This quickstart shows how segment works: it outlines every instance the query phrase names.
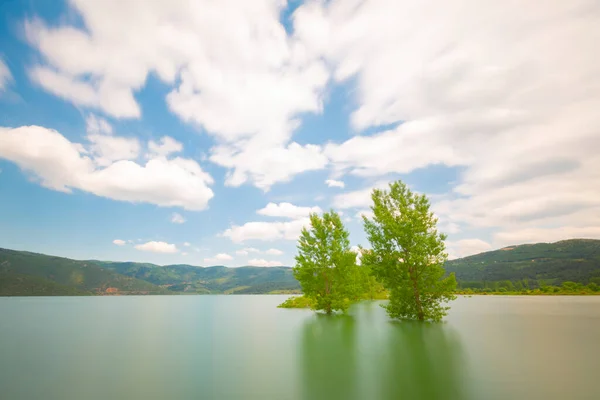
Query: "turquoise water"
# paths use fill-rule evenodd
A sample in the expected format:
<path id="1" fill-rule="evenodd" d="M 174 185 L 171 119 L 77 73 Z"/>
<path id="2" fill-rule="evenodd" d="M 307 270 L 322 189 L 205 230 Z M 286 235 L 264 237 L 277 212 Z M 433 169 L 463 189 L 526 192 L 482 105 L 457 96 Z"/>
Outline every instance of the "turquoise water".
<path id="1" fill-rule="evenodd" d="M 443 324 L 393 323 L 377 303 L 364 303 L 353 308 L 349 316 L 328 317 L 305 310 L 288 310 L 275 307 L 288 296 L 142 296 L 138 297 L 70 297 L 0 298 L 0 398 L 4 400 L 23 399 L 418 399 L 600 399 L 600 297 L 542 297 L 482 296 L 458 299 Z"/>

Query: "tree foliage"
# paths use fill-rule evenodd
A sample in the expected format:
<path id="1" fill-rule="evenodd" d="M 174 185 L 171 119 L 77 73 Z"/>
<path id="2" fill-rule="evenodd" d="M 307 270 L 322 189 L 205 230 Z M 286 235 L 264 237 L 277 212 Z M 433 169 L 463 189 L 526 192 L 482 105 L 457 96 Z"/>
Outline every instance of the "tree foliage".
<path id="1" fill-rule="evenodd" d="M 345 312 L 352 303 L 358 301 L 364 287 L 361 277 L 361 271 L 356 264 L 356 254 L 350 250 L 349 235 L 337 213 L 330 211 L 321 217 L 316 214 L 310 214 L 311 229 L 303 228 L 298 244 L 298 254 L 295 259 L 294 275 L 301 285 L 304 294 L 311 302 L 312 308 L 316 310 L 323 310 L 329 314 L 336 309 Z"/>
<path id="2" fill-rule="evenodd" d="M 376 189 L 372 193 L 373 207 L 373 219 L 363 216 L 365 232 L 372 248 L 371 250 L 363 250 L 362 263 L 370 266 L 374 274 L 389 291 L 389 302 L 385 307 L 391 318 L 399 318 L 440 321 L 450 308 L 445 303 L 456 298 L 453 293 L 456 287 L 456 280 L 453 274 L 445 278 L 443 265 L 447 258 L 444 241 L 445 235 L 438 233 L 436 226 L 437 220 L 430 210 L 430 205 L 426 196 L 414 193 L 403 183 L 399 181 L 389 185 L 389 191 Z"/>

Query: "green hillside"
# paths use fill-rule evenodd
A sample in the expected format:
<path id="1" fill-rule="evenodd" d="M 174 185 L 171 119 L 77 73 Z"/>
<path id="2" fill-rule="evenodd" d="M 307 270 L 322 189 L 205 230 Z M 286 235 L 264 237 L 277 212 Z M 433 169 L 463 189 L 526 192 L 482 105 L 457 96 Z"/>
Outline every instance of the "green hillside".
<path id="1" fill-rule="evenodd" d="M 24 288 L 18 288 L 18 282 L 11 278 L 11 286 L 16 294 L 27 290 L 26 287 L 38 288 L 40 292 L 34 292 L 40 295 L 46 295 L 49 289 L 41 289 L 45 282 L 51 282 L 64 287 L 70 287 L 77 291 L 99 294 L 116 289 L 118 293 L 127 294 L 158 294 L 169 293 L 164 289 L 149 282 L 122 275 L 93 263 L 29 252 L 4 249 L 0 249 L 0 273 L 4 277 L 15 274 L 25 276 L 42 278 L 34 281 L 30 280 L 22 282 Z M 46 283 L 45 287 L 49 287 Z"/>
<path id="2" fill-rule="evenodd" d="M 501 282 L 508 287 L 506 281 L 526 287 L 533 288 L 545 285 L 559 285 L 566 281 L 570 281 L 584 284 L 592 283 L 600 284 L 600 240 L 584 239 L 572 239 L 553 243 L 544 243 L 510 246 L 497 250 L 483 253 L 447 262 L 445 266 L 447 273 L 454 272 L 461 287 L 466 288 L 470 287 L 477 288 L 484 287 L 487 282 Z"/>
<path id="3" fill-rule="evenodd" d="M 129 262 L 100 262 L 102 266 L 124 275 L 147 281 L 157 285 L 166 286 L 170 291 L 204 293 L 267 293 L 280 290 L 299 290 L 300 286 L 293 276 L 291 268 L 287 267 L 253 267 L 249 266 L 236 268 L 228 268 L 224 266 L 200 267 L 182 264 L 162 266 Z"/>
<path id="4" fill-rule="evenodd" d="M 90 295 L 93 293 L 77 289 L 72 286 L 62 285 L 52 281 L 36 276 L 8 273 L 1 272 L 0 275 L 0 296 L 75 296 Z"/>
<path id="5" fill-rule="evenodd" d="M 228 268 L 223 266 L 203 267 L 182 264 L 162 266 L 148 263 L 116 262 L 92 260 L 82 261 L 28 252 L 0 249 L 0 295 L 61 295 L 106 294 L 107 290 L 121 294 L 214 294 L 218 293 L 235 294 L 286 293 L 301 291 L 290 267 L 250 267 Z M 560 242 L 513 246 L 446 262 L 447 273 L 455 273 L 461 289 L 476 289 L 518 291 L 550 285 L 558 286 L 565 282 L 573 282 L 584 285 L 592 283 L 600 285 L 600 240 L 574 239 Z"/>

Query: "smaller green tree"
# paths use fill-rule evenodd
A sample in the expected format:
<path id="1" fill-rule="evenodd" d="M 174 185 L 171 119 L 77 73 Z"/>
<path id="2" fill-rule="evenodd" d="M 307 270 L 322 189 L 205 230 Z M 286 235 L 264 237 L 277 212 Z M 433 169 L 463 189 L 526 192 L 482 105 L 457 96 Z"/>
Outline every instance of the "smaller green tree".
<path id="1" fill-rule="evenodd" d="M 385 306 L 391 318 L 399 318 L 440 321 L 449 308 L 445 303 L 456 298 L 454 294 L 457 284 L 454 274 L 444 278 L 445 272 L 443 265 L 447 258 L 444 241 L 446 236 L 437 232 L 436 226 L 437 220 L 430 210 L 430 205 L 426 196 L 413 193 L 404 183 L 397 181 L 389 185 L 389 191 L 376 189 L 372 193 L 373 205 L 373 219 L 363 216 L 365 230 L 372 249 L 362 251 L 362 263 L 371 267 L 375 276 L 381 281 L 389 292 L 389 303 Z"/>
<path id="2" fill-rule="evenodd" d="M 310 229 L 303 228 L 298 243 L 298 253 L 295 258 L 296 264 L 293 270 L 295 277 L 301 285 L 304 295 L 310 299 L 311 308 L 315 310 L 323 310 L 329 315 L 335 310 L 346 312 L 352 303 L 358 301 L 365 285 L 361 281 L 361 272 L 358 268 L 356 261 L 357 253 L 350 251 L 349 234 L 344 227 L 340 217 L 336 212 L 330 211 L 320 217 L 316 214 L 310 214 Z"/>

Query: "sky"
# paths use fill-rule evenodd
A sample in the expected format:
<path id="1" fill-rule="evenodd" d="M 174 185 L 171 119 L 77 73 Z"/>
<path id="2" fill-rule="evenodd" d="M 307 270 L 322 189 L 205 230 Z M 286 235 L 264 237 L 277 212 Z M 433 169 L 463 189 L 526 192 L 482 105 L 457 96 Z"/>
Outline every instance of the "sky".
<path id="1" fill-rule="evenodd" d="M 23 0 L 0 3 L 0 247 L 78 258 L 194 265 L 259 266 L 293 265 L 297 238 L 310 212 L 340 211 L 354 245 L 367 245 L 360 215 L 369 215 L 370 191 L 399 178 L 430 199 L 440 230 L 448 234 L 447 247 L 451 259 L 520 243 L 551 242 L 571 238 L 600 238 L 600 34 L 600 4 L 596 0 L 548 1 L 435 0 L 221 1 L 72 0 L 64 1 Z"/>

